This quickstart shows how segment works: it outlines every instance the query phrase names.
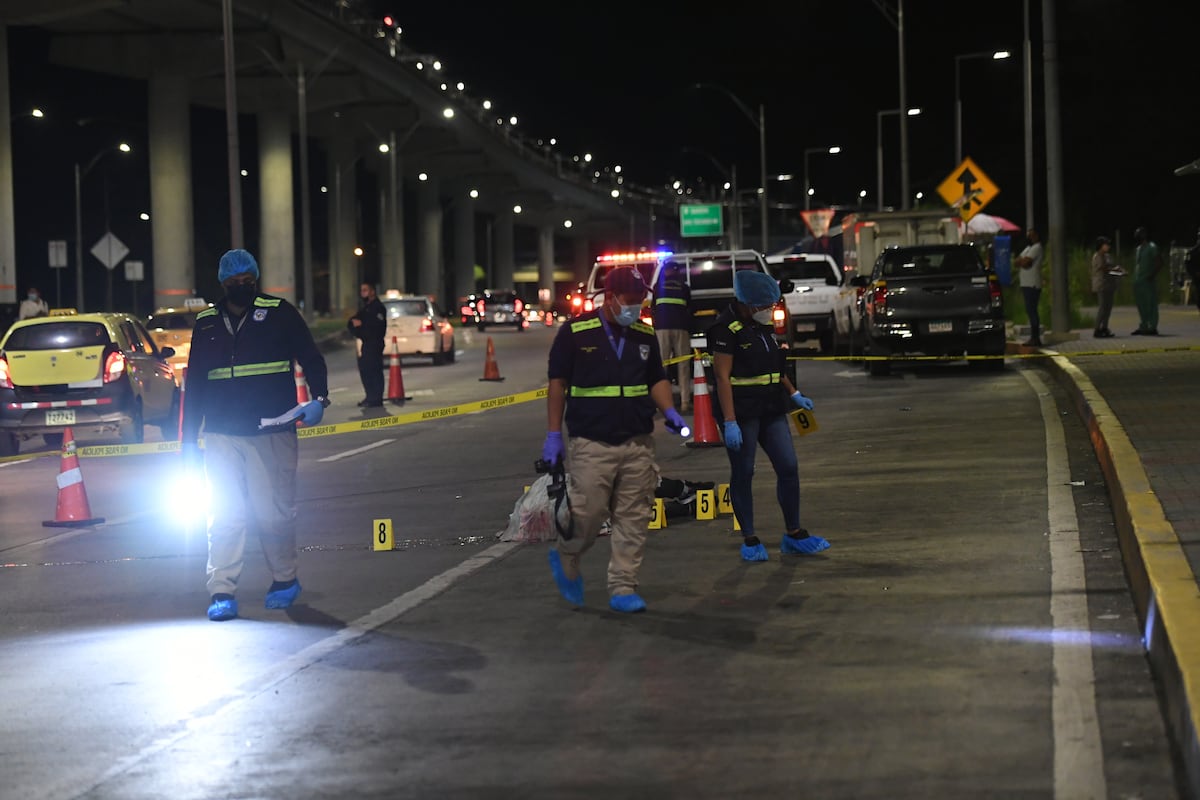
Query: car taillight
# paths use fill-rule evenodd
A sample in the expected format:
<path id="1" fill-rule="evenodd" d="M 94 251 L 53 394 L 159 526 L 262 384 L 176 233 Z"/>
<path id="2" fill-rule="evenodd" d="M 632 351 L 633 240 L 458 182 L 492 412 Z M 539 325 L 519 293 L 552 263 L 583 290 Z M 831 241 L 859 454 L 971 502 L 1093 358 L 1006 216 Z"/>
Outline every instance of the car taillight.
<path id="1" fill-rule="evenodd" d="M 121 379 L 125 371 L 126 361 L 124 353 L 117 351 L 109 354 L 105 361 L 103 376 L 103 383 L 107 384 Z"/>
<path id="2" fill-rule="evenodd" d="M 773 311 L 772 317 L 774 333 L 778 335 L 785 335 L 787 332 L 787 315 L 786 306 L 782 300 L 775 307 Z"/>
<path id="3" fill-rule="evenodd" d="M 519 299 L 514 299 L 514 313 L 521 313 L 524 308 L 523 302 Z"/>
<path id="4" fill-rule="evenodd" d="M 997 276 L 993 275 L 989 277 L 989 291 L 991 308 L 998 309 L 1002 307 L 1002 294 L 1000 285 Z"/>
<path id="5" fill-rule="evenodd" d="M 0 388 L 14 388 L 11 379 L 9 372 L 9 367 L 6 358 L 0 356 Z"/>
<path id="6" fill-rule="evenodd" d="M 872 305 L 874 308 L 874 313 L 877 315 L 883 314 L 886 310 L 887 286 L 885 281 L 877 281 L 872 288 Z"/>
<path id="7" fill-rule="evenodd" d="M 433 322 L 430 318 L 425 318 L 422 322 L 420 332 L 425 333 L 433 331 Z"/>
<path id="8" fill-rule="evenodd" d="M 594 304 L 592 300 L 589 299 L 584 301 L 583 306 L 583 310 L 586 312 L 591 312 L 594 308 Z"/>
<path id="9" fill-rule="evenodd" d="M 479 300 L 476 304 L 477 313 L 482 316 L 485 312 L 485 304 L 483 300 Z"/>

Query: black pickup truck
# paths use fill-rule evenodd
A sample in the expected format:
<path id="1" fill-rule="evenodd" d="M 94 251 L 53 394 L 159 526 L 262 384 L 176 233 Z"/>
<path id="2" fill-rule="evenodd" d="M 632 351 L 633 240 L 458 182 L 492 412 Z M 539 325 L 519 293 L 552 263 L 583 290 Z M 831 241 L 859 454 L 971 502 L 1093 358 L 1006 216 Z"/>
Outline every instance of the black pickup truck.
<path id="1" fill-rule="evenodd" d="M 1002 356 L 971 361 L 971 365 L 994 370 L 1003 369 L 1006 333 L 1001 290 L 997 275 L 982 261 L 977 250 L 969 244 L 938 244 L 886 248 L 877 259 L 869 276 L 856 276 L 851 282 L 864 290 L 858 304 L 868 356 L 915 354 L 942 356 Z M 866 362 L 871 375 L 885 375 L 891 370 L 888 360 L 872 359 Z"/>

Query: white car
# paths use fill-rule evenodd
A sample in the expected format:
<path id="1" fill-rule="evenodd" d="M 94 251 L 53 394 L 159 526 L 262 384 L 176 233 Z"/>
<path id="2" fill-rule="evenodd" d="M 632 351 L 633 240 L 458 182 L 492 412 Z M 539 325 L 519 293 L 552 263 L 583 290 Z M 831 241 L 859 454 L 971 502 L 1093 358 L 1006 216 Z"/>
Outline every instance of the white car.
<path id="1" fill-rule="evenodd" d="M 446 314 L 426 295 L 404 295 L 396 290 L 389 290 L 381 299 L 387 313 L 387 324 L 384 346 L 384 355 L 398 354 L 402 356 L 430 356 L 435 365 L 455 362 L 454 330 Z"/>
<path id="2" fill-rule="evenodd" d="M 821 352 L 825 354 L 848 350 L 860 333 L 861 323 L 856 310 L 857 288 L 849 284 L 844 273 L 831 255 L 810 253 L 767 256 L 767 269 L 778 280 L 791 282 L 793 288 L 783 296 L 788 308 L 794 341 L 815 340 L 819 342 Z"/>

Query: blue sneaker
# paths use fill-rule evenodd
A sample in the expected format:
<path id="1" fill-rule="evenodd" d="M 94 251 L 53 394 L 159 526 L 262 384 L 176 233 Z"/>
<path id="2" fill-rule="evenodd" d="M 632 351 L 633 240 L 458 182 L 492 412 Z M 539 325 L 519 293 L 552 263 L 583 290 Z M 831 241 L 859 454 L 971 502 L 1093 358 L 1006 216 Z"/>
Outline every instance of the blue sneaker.
<path id="1" fill-rule="evenodd" d="M 560 555 L 557 550 L 550 549 L 547 557 L 555 582 L 562 597 L 574 605 L 579 606 L 583 605 L 583 588 L 582 575 L 572 580 L 567 579 L 562 566 Z"/>
<path id="2" fill-rule="evenodd" d="M 301 592 L 301 586 L 297 580 L 294 580 L 290 586 L 272 591 L 268 591 L 265 601 L 265 607 L 268 609 L 282 609 L 290 607 Z"/>
<path id="3" fill-rule="evenodd" d="M 801 529 L 802 537 L 796 537 L 786 534 L 782 537 L 780 548 L 782 554 L 812 555 L 830 548 L 830 543 L 824 538 L 807 534 L 807 530 Z"/>
<path id="4" fill-rule="evenodd" d="M 636 613 L 645 611 L 647 607 L 643 599 L 635 593 L 629 594 L 611 596 L 610 605 L 611 610 L 623 613 Z"/>
<path id="5" fill-rule="evenodd" d="M 743 543 L 741 547 L 741 557 L 743 561 L 752 562 L 765 562 L 769 560 L 768 553 L 764 545 L 760 541 L 752 545 Z"/>
<path id="6" fill-rule="evenodd" d="M 237 601 L 231 596 L 226 595 L 222 596 L 214 596 L 212 602 L 207 611 L 207 616 L 210 621 L 225 621 L 233 619 L 238 616 L 238 608 Z"/>

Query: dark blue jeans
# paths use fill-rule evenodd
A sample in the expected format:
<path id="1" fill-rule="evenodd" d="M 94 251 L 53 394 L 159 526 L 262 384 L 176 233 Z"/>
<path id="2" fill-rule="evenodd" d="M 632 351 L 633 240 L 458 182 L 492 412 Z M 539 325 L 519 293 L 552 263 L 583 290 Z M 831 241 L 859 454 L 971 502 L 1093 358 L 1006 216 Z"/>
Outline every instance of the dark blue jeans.
<path id="1" fill-rule="evenodd" d="M 788 532 L 800 528 L 800 494 L 797 459 L 793 444 L 789 420 L 785 414 L 776 416 L 738 421 L 743 437 L 743 443 L 739 451 L 726 449 L 731 465 L 730 497 L 743 537 L 755 536 L 752 484 L 755 468 L 757 446 L 761 445 L 770 460 L 776 475 L 776 494 Z"/>
<path id="2" fill-rule="evenodd" d="M 1029 321 L 1031 336 L 1031 340 L 1040 340 L 1040 321 L 1038 309 L 1040 298 L 1041 288 L 1022 287 L 1022 291 L 1025 307 Z"/>

